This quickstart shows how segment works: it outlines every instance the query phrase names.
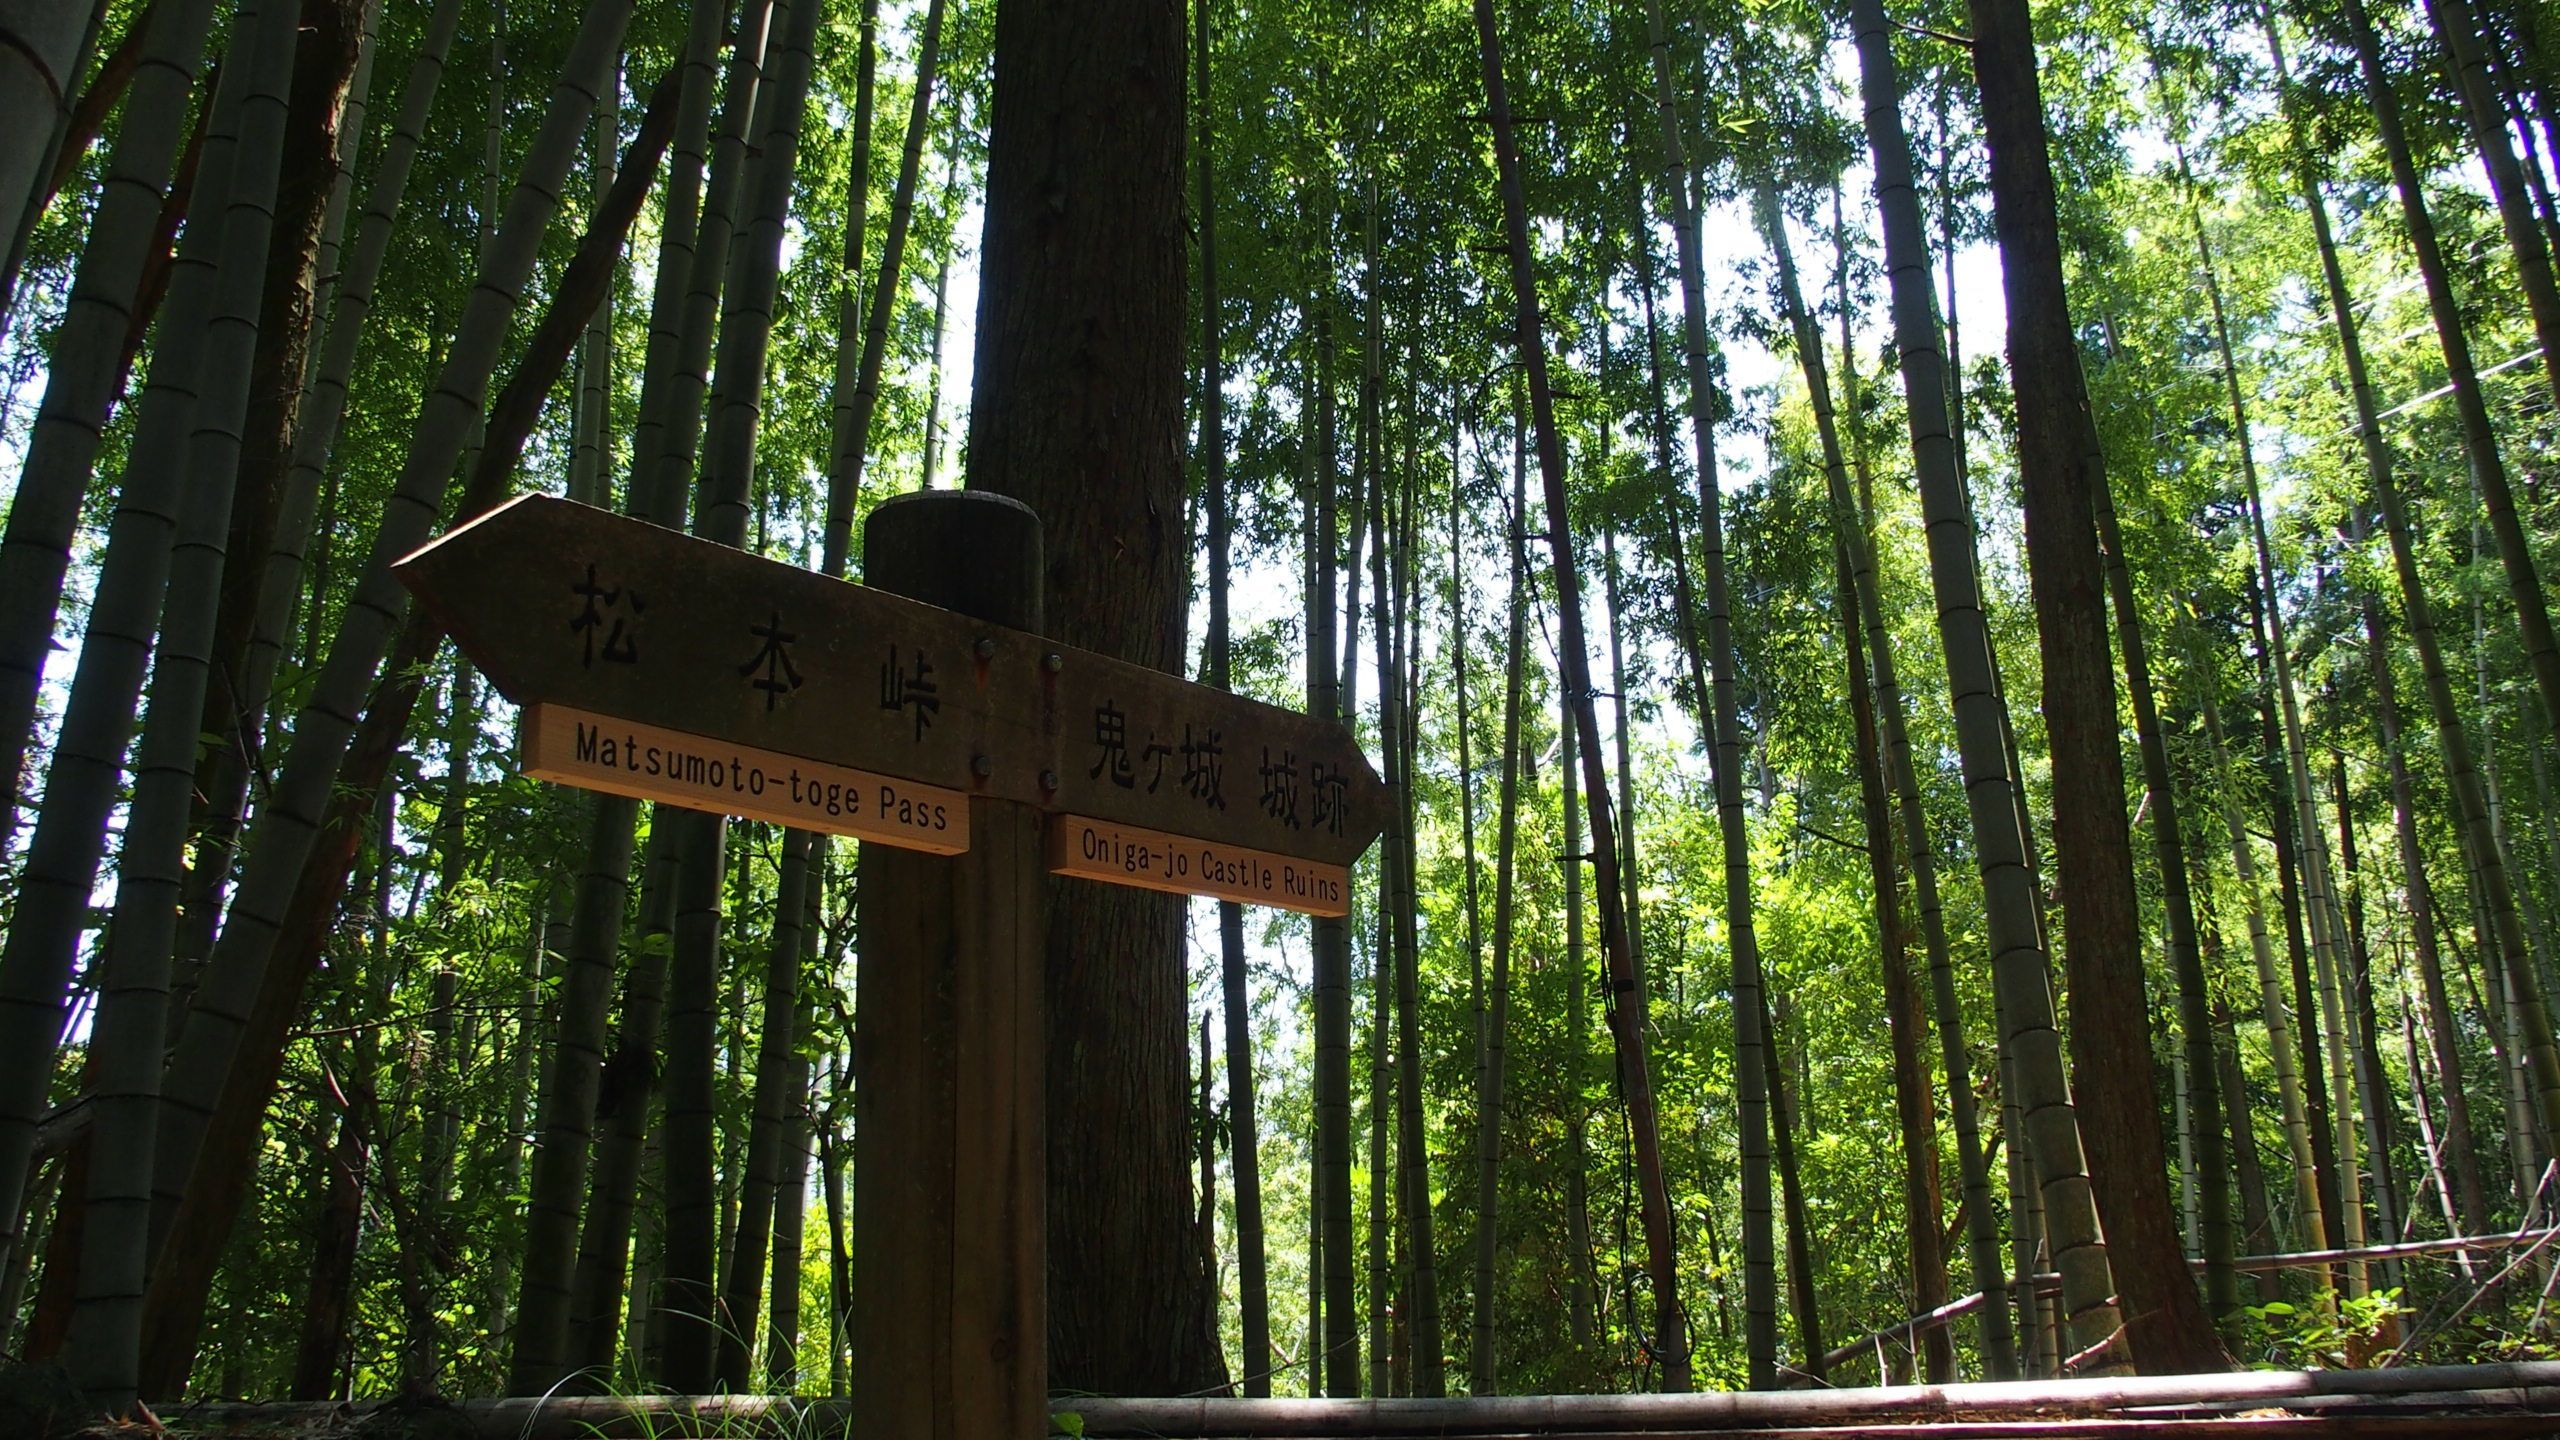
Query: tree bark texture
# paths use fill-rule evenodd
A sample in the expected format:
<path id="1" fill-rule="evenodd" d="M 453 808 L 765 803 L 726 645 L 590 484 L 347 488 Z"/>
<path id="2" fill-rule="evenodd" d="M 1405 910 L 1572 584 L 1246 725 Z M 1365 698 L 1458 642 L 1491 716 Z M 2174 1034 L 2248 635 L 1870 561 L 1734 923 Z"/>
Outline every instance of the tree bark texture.
<path id="1" fill-rule="evenodd" d="M 2009 750 L 2006 710 L 1982 599 L 1971 509 L 1959 471 L 1948 409 L 1949 385 L 1907 137 L 1900 124 L 1900 82 L 1892 67 L 1885 14 L 1876 0 L 1856 0 L 1862 84 L 1883 229 L 1895 335 L 1926 532 L 1940 644 L 1952 686 L 1957 744 L 1984 898 L 2003 1054 L 2002 1105 L 2016 1111 L 2010 1126 L 2013 1190 L 2037 1192 L 2020 1227 L 2021 1273 L 2034 1273 L 2031 1236 L 2048 1236 L 2080 1351 L 2103 1342 L 2118 1329 L 2108 1276 L 2052 1011 L 2040 901 Z M 2041 153 L 2041 113 L 2029 107 Z"/>
<path id="2" fill-rule="evenodd" d="M 1160 669 L 1177 669 L 1183 650 L 1186 536 L 1181 462 L 1188 243 L 1184 212 L 1184 14 L 1180 0 L 1106 0 L 1082 7 L 1009 5 L 996 15 L 993 107 L 968 458 L 969 485 L 1023 500 L 1046 523 L 1047 624 L 1057 639 Z M 1048 1060 L 1051 1385 L 1121 1394 L 1181 1392 L 1220 1379 L 1210 1282 L 1188 1237 L 1191 1220 L 1181 910 L 1174 900 L 1122 889 L 1061 882 L 1050 888 L 1046 991 L 1052 1042 Z"/>
<path id="3" fill-rule="evenodd" d="M 2065 296 L 2052 175 L 2031 22 L 2026 0 L 1972 0 L 1975 74 L 1981 85 L 2009 330 L 2028 561 L 2039 623 L 2047 729 L 2052 753 L 2054 833 L 2071 992 L 2076 1104 L 2088 1122 L 2080 1127 L 2132 1362 L 2151 1374 L 2222 1369 L 2228 1364 L 2186 1270 L 2168 1191 L 2142 971 L 2140 909 L 2133 882 L 2114 682 L 2092 496 L 2107 481 Z M 2067 1303 L 2077 1351 L 2107 1341 L 2116 1324 L 2107 1307 Z M 2037 1159 L 2049 1180 L 2078 1168 L 2058 1125 L 2038 1134 Z M 2069 1268 L 2068 1243 L 2085 1239 L 2061 1230 L 2056 1261 Z"/>

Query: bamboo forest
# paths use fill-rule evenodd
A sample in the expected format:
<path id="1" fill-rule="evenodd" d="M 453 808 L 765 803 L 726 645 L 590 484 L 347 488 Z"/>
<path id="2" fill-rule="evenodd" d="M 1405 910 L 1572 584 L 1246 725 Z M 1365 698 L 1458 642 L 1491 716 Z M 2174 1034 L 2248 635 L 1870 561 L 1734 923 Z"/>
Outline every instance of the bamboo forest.
<path id="1" fill-rule="evenodd" d="M 2310 1434 L 2560 1431 L 2560 649 L 2545 579 L 2560 560 L 2560 7 L 2525 0 L 0 0 L 0 1432 L 186 1435 L 372 1414 L 363 1435 L 710 1434 L 1693 1434 L 1715 1399 L 1723 1427 L 1946 1421 L 2017 1435 L 2287 1405 Z"/>

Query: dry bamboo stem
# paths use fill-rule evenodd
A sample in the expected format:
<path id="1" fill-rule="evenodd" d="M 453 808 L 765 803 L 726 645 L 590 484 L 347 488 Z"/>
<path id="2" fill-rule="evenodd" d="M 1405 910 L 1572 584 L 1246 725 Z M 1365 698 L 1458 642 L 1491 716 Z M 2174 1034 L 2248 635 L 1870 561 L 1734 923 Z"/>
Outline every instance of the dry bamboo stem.
<path id="1" fill-rule="evenodd" d="M 2342 1262 L 2446 1254 L 2467 1255 L 2522 1246 L 2535 1246 L 2560 1235 L 2560 1227 L 2488 1235 L 2459 1237 L 2351 1248 L 2235 1257 L 2234 1269 L 2245 1272 L 2327 1268 Z M 1869 1333 L 1827 1353 L 1826 1366 L 1842 1364 L 1866 1354 L 1880 1342 L 1908 1339 L 1980 1309 L 1984 1296 L 1979 1291 Z M 2021 1279 L 2043 1294 L 2059 1289 L 2059 1275 L 2050 1271 Z M 2205 1264 L 2201 1258 L 2190 1257 L 2190 1264 L 2200 1269 Z"/>
<path id="2" fill-rule="evenodd" d="M 2549 1432 L 2560 1415 L 2560 1361 L 2390 1370 L 2285 1371 L 1814 1391 L 1378 1400 L 1075 1399 L 1053 1402 L 1053 1412 L 1075 1412 L 1089 1436 L 1258 1437 L 1581 1436 L 1922 1434 L 1961 1421 L 1965 1434 L 2105 1435 L 2250 1433 L 2393 1434 L 2516 1434 Z M 454 1407 L 458 1432 L 502 1440 L 542 1440 L 573 1435 L 670 1434 L 687 1421 L 723 1435 L 852 1432 L 865 1410 L 851 1401 L 745 1396 L 653 1397 L 474 1400 Z M 211 1404 L 164 1417 L 173 1433 L 188 1436 L 308 1435 L 354 1418 L 345 1406 Z M 2293 1410 L 2295 1418 L 2235 1414 L 2268 1409 Z"/>

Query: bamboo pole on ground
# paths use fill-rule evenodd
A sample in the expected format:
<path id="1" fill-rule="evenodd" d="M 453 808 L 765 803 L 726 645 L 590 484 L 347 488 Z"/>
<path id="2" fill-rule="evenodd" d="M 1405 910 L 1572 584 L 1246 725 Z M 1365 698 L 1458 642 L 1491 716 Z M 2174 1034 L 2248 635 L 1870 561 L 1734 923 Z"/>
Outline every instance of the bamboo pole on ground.
<path id="1" fill-rule="evenodd" d="M 1053 1416 L 1073 1413 L 1085 1436 L 1179 1440 L 1341 1436 L 1402 1437 L 1751 1435 L 1811 1440 L 1947 1433 L 2058 1437 L 2327 1434 L 2548 1434 L 2560 1412 L 2560 1361 L 2379 1370 L 2278 1371 L 1835 1390 L 1383 1400 L 1065 1398 L 1050 1407 Z M 490 1440 L 551 1440 L 668 1433 L 679 1420 L 714 1426 L 728 1436 L 830 1433 L 878 1421 L 878 1410 L 863 1402 L 758 1396 L 479 1400 L 455 1407 L 455 1432 Z M 173 1434 L 248 1440 L 343 1416 L 345 1406 L 328 1404 L 208 1406 L 174 1417 Z M 2239 1412 L 2289 1410 L 2307 1421 Z"/>

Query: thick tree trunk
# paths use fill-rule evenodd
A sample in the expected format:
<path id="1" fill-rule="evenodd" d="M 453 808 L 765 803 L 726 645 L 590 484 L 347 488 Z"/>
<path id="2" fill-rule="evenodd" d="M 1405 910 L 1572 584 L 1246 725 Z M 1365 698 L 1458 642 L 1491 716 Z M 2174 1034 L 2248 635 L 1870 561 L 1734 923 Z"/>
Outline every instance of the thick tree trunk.
<path id="1" fill-rule="evenodd" d="M 2042 1190 L 2042 1231 L 2049 1235 L 2077 1354 L 2106 1341 L 2119 1329 L 2110 1280 L 2053 1016 L 2038 899 L 2005 741 L 2006 729 L 1973 549 L 1973 523 L 1957 472 L 1946 408 L 1947 383 L 1918 203 L 1880 5 L 1862 0 L 1857 9 L 1863 86 L 1909 425 L 1926 525 L 1939 633 L 1955 696 L 1958 749 L 1975 836 L 2009 1073 L 2004 1078 L 2003 1103 L 2014 1103 L 2027 1133 L 2023 1146 L 2012 1128 L 2013 1152 L 2033 1152 L 2031 1184 Z M 2121 820 L 2121 796 L 2106 800 Z M 2040 132 L 2030 148 L 2043 155 Z"/>
<path id="2" fill-rule="evenodd" d="M 261 645 L 290 625 L 318 496 L 297 460 L 332 346 L 327 343 L 341 286 L 347 214 L 353 208 L 356 162 L 366 123 L 381 7 L 366 5 L 359 57 L 345 96 L 331 176 L 324 177 L 306 288 L 292 300 L 310 315 L 309 325 L 292 339 L 299 351 L 287 386 L 272 385 L 264 376 L 254 386 L 243 460 L 244 489 L 235 496 L 231 550 L 262 556 L 261 562 L 225 565 L 205 721 L 214 742 L 200 747 L 191 830 L 193 855 L 182 888 L 175 988 L 181 1001 L 192 993 L 196 969 L 210 948 L 246 808 L 251 772 L 261 745 L 274 672 L 272 649 Z M 438 7 L 412 75 L 436 76 L 452 34 L 444 12 L 459 13 L 459 4 Z M 277 306 L 293 274 L 281 244 L 271 256 L 270 307 Z M 391 183 L 404 181 L 414 134 L 393 146 L 380 168 Z M 262 348 L 269 330 L 286 334 L 286 326 L 262 322 Z M 253 540 L 243 522 L 252 518 L 265 527 Z M 371 273 L 358 282 L 369 301 Z M 257 516 L 243 514 L 255 496 Z"/>
<path id="3" fill-rule="evenodd" d="M 2120 744 L 2092 495 L 2107 480 L 2070 321 L 2031 20 L 2025 0 L 1972 0 L 1974 72 L 1980 81 L 2009 328 L 2028 562 L 2039 622 L 2045 710 L 2053 767 L 2057 877 L 2066 916 L 2065 958 L 2071 986 L 2076 1104 L 2091 1122 L 2080 1128 L 2119 1298 L 2119 1306 L 2067 1304 L 2077 1350 L 2107 1341 L 2121 1313 L 2132 1362 L 2149 1373 L 2190 1373 L 2228 1365 L 2185 1268 L 2167 1191 L 2140 953 L 2140 921 L 2124 807 Z M 2048 1179 L 2073 1168 L 2067 1140 L 2038 1130 L 2036 1153 Z M 2069 1274 L 2072 1235 L 2065 1229 L 2056 1258 Z"/>
<path id="4" fill-rule="evenodd" d="M 223 570 L 202 729 L 221 738 L 198 762 L 198 783 L 227 798 L 235 773 L 244 787 L 266 709 L 266 684 L 247 690 L 249 656 L 264 586 L 294 486 L 291 461 L 323 328 L 319 301 L 334 277 L 331 261 L 343 224 L 376 44 L 379 0 L 306 3 L 272 241 L 229 530 L 228 561 Z M 200 887 L 192 871 L 224 872 L 240 818 L 239 799 L 225 806 L 216 846 L 224 865 L 193 864 L 185 887 L 189 917 L 206 925 L 205 944 L 181 932 L 182 954 L 200 960 L 210 939 L 212 901 L 220 886 Z M 197 819 L 213 817 L 200 805 Z"/>
<path id="5" fill-rule="evenodd" d="M 1187 247 L 1183 210 L 1183 12 L 1179 0 L 1112 0 L 1077 8 L 1001 8 L 996 18 L 994 99 L 968 460 L 971 485 L 1020 498 L 1043 517 L 1050 570 L 1046 615 L 1057 638 L 1160 669 L 1179 664 L 1184 624 L 1181 441 Z M 1047 996 L 1053 1035 L 1048 1065 L 1051 1384 L 1106 1393 L 1176 1393 L 1220 1379 L 1210 1285 L 1190 1244 L 1180 907 L 1171 900 L 1125 889 L 1062 883 L 1051 886 Z"/>
<path id="6" fill-rule="evenodd" d="M 2195 1190 L 2200 1190 L 2195 1240 L 2205 1263 L 2205 1303 L 2219 1325 L 2235 1324 L 2240 1308 L 2230 1210 L 2230 1182 L 2220 1068 L 2213 1060 L 2209 984 L 2198 939 L 2178 797 L 2150 669 L 2148 646 L 2110 486 L 2101 486 L 2091 496 L 2142 760 L 2168 946 L 2177 984 L 2183 1089 L 2180 1096 L 2193 1115 L 2187 1128 L 2196 1157 Z"/>

